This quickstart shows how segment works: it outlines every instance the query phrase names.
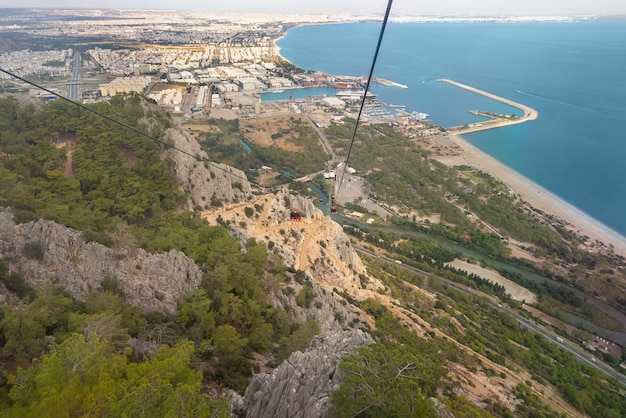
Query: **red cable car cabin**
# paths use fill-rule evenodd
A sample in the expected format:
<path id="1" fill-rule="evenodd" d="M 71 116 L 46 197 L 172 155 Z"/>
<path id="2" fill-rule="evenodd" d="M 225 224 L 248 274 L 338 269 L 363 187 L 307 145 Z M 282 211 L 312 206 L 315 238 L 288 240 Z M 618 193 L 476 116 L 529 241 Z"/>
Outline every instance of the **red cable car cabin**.
<path id="1" fill-rule="evenodd" d="M 298 222 L 300 222 L 302 218 L 302 214 L 300 210 L 298 209 L 292 209 L 290 213 L 290 217 L 291 221 Z"/>

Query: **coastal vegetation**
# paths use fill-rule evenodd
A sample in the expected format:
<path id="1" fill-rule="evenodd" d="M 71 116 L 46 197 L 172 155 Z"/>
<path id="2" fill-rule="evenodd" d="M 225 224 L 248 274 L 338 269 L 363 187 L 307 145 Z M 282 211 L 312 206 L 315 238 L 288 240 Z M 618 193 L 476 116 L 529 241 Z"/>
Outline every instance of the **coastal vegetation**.
<path id="1" fill-rule="evenodd" d="M 109 416 L 159 416 L 163 415 L 230 416 L 225 398 L 211 395 L 227 388 L 243 393 L 253 374 L 268 366 L 277 366 L 295 350 L 303 351 L 321 328 L 316 321 L 295 322 L 290 312 L 271 304 L 272 292 L 291 297 L 296 308 L 319 309 L 322 303 L 306 273 L 282 262 L 273 242 L 266 244 L 231 234 L 225 222 L 211 226 L 197 213 L 184 211 L 185 197 L 175 185 L 172 162 L 161 158 L 164 145 L 121 128 L 60 101 L 24 106 L 11 96 L 0 100 L 0 207 L 11 207 L 18 224 L 46 218 L 80 231 L 84 238 L 113 248 L 132 247 L 159 254 L 178 249 L 202 269 L 201 285 L 178 302 L 176 313 L 144 311 L 127 303 L 116 277 L 107 277 L 82 300 L 75 299 L 53 284 L 36 290 L 17 273 L 8 271 L 8 260 L 0 260 L 0 282 L 17 300 L 0 308 L 0 359 L 5 371 L 0 380 L 0 410 L 3 416 L 54 416 L 95 414 Z M 378 197 L 395 207 L 442 214 L 443 224 L 420 225 L 408 216 L 398 216 L 389 227 L 424 234 L 439 240 L 417 238 L 402 233 L 344 228 L 356 240 L 395 254 L 405 263 L 485 292 L 485 299 L 461 293 L 436 280 L 375 259 L 367 259 L 368 275 L 359 275 L 363 289 L 373 277 L 383 285 L 373 296 L 360 300 L 341 288 L 326 295 L 372 319 L 375 343 L 346 356 L 338 365 L 346 380 L 333 397 L 329 416 L 381 415 L 416 416 L 446 409 L 457 416 L 498 417 L 559 417 L 566 413 L 548 400 L 561 396 L 573 409 L 593 417 L 618 417 L 626 414 L 626 406 L 619 383 L 580 363 L 552 342 L 522 328 L 513 318 L 492 308 L 486 297 L 493 295 L 511 306 L 517 306 L 500 287 L 473 275 L 444 267 L 462 253 L 447 243 L 499 260 L 511 260 L 503 235 L 512 233 L 505 224 L 494 231 L 465 215 L 482 204 L 499 205 L 506 219 L 525 219 L 503 185 L 474 170 L 452 170 L 429 159 L 429 155 L 387 126 L 364 128 L 352 165 L 365 173 Z M 212 120 L 207 123 L 215 128 L 199 139 L 213 157 L 250 169 L 269 162 L 298 176 L 317 171 L 325 160 L 308 124 L 287 118 L 290 131 L 281 137 L 301 155 L 290 160 L 269 156 L 232 121 Z M 161 140 L 171 123 L 167 116 L 146 104 L 139 96 L 125 96 L 95 108 Z M 512 391 L 518 402 L 512 407 L 495 398 L 479 407 L 456 392 L 479 375 L 496 388 L 515 382 Z M 533 243 L 557 260 L 561 253 L 541 241 L 570 244 L 552 227 L 537 222 L 527 231 L 537 231 Z M 540 302 L 550 304 L 550 298 L 585 313 L 587 304 L 567 292 L 543 287 Z M 43 244 L 34 240 L 24 244 L 21 254 L 31 262 L 41 261 L 45 254 Z M 247 222 L 256 218 L 261 208 L 250 202 L 240 214 Z M 338 152 L 345 142 L 345 132 L 333 127 Z M 346 323 L 337 310 L 334 319 L 348 330 L 361 322 Z M 318 241 L 324 254 L 333 250 L 324 240 Z M 415 170 L 392 163 L 400 157 Z M 370 141 L 374 151 L 357 151 Z M 603 258 L 593 258 L 599 266 L 608 262 Z M 321 163 L 310 156 L 318 152 Z M 241 140 L 252 150 L 248 155 Z"/>
<path id="2" fill-rule="evenodd" d="M 625 288 L 623 272 L 618 268 L 624 259 L 608 251 L 590 251 L 583 247 L 584 238 L 570 231 L 562 221 L 533 208 L 509 191 L 508 187 L 485 173 L 468 166 L 448 167 L 434 159 L 432 153 L 391 126 L 383 124 L 360 126 L 351 156 L 350 165 L 357 169 L 372 186 L 371 197 L 394 209 L 398 216 L 392 219 L 393 224 L 407 231 L 414 230 L 445 239 L 455 246 L 481 253 L 486 257 L 504 261 L 519 268 L 537 273 L 595 296 L 601 296 L 622 312 L 626 312 L 620 296 Z M 336 138 L 332 143 L 338 155 L 345 155 L 355 122 L 347 120 L 344 125 L 333 125 L 326 129 L 326 134 Z M 512 257 L 508 239 L 520 241 L 541 263 Z M 592 313 L 587 305 L 584 314 L 579 308 L 577 313 L 603 327 L 615 322 Z M 416 222 L 415 212 L 423 218 L 436 213 L 442 217 L 439 224 Z M 579 301 L 561 299 L 561 303 L 580 305 Z M 613 289 L 609 292 L 599 291 L 600 287 Z M 549 306 L 551 296 L 546 295 L 544 299 Z"/>
<path id="3" fill-rule="evenodd" d="M 366 178 L 374 187 L 373 196 L 392 207 L 407 208 L 418 211 L 420 215 L 441 214 L 443 226 L 451 237 L 487 229 L 479 221 L 491 225 L 509 236 L 534 244 L 537 252 L 558 256 L 568 252 L 568 246 L 561 236 L 549 226 L 541 224 L 541 220 L 529 214 L 515 198 L 508 195 L 508 189 L 485 173 L 470 169 L 461 170 L 449 168 L 430 157 L 430 153 L 420 148 L 415 142 L 408 140 L 406 136 L 389 125 L 370 125 L 359 130 L 350 163 L 358 170 L 364 173 Z M 344 126 L 334 125 L 327 129 L 328 133 L 339 139 L 334 142 L 338 153 L 344 152 L 343 141 L 351 137 L 351 124 L 347 122 Z M 504 245 L 490 249 L 488 245 L 483 248 L 493 255 L 505 256 Z M 479 220 L 472 220 L 466 215 L 466 211 L 479 214 Z"/>
<path id="4" fill-rule="evenodd" d="M 403 408 L 407 404 L 395 401 L 392 395 L 378 397 L 376 390 L 366 391 L 378 383 L 381 391 L 390 390 L 404 378 L 406 384 L 411 384 L 411 374 L 424 362 L 432 363 L 434 370 L 420 374 L 420 395 L 428 396 L 429 382 L 440 381 L 435 385 L 441 389 L 454 387 L 453 382 L 447 382 L 440 371 L 456 363 L 470 370 L 480 371 L 496 381 L 520 374 L 523 369 L 529 372 L 528 378 L 516 385 L 516 394 L 522 401 L 512 413 L 496 402 L 484 408 L 495 416 L 532 416 L 555 417 L 562 415 L 536 397 L 537 391 L 553 391 L 555 387 L 568 402 L 578 410 L 592 417 L 618 417 L 626 413 L 626 403 L 622 395 L 623 390 L 618 382 L 579 362 L 573 355 L 536 333 L 526 330 L 512 317 L 491 308 L 487 300 L 464 294 L 439 282 L 383 262 L 378 259 L 369 259 L 368 265 L 374 277 L 381 277 L 395 297 L 394 306 L 399 307 L 406 313 L 415 314 L 414 323 L 404 324 L 409 328 L 422 325 L 416 318 L 422 318 L 432 327 L 425 338 L 418 337 L 414 331 L 392 325 L 390 310 L 396 308 L 368 300 L 360 304 L 362 308 L 373 313 L 377 319 L 376 328 L 381 345 L 362 349 L 355 355 L 347 358 L 340 364 L 350 375 L 348 386 L 341 389 L 333 398 L 339 407 L 351 412 L 367 406 L 378 408 Z M 381 373 L 375 379 L 377 362 L 385 362 L 390 369 L 388 377 Z M 415 291 L 412 284 L 438 295 L 434 301 Z M 461 343 L 465 350 L 448 344 L 450 340 Z M 413 354 L 428 357 L 421 362 L 412 359 Z M 356 372 L 364 363 L 366 372 Z"/>
<path id="5" fill-rule="evenodd" d="M 453 384 L 446 376 L 446 363 L 450 361 L 472 362 L 464 353 L 459 354 L 453 344 L 441 338 L 422 338 L 409 330 L 396 326 L 394 316 L 374 300 L 368 299 L 363 303 L 376 317 L 376 325 L 379 342 L 371 346 L 358 348 L 356 353 L 343 358 L 339 367 L 346 375 L 342 386 L 333 393 L 333 407 L 328 416 L 350 417 L 365 413 L 369 416 L 436 416 L 436 408 L 428 398 L 435 398 L 443 391 L 450 400 L 446 406 L 448 411 L 456 416 L 493 417 L 490 413 L 479 409 L 463 398 L 452 395 Z"/>

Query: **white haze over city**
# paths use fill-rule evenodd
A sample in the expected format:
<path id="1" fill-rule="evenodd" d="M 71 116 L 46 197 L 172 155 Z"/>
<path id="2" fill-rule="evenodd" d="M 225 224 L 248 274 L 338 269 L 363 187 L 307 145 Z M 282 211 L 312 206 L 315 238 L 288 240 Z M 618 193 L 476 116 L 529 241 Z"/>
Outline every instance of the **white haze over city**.
<path id="1" fill-rule="evenodd" d="M 55 8 L 154 9 L 211 12 L 308 13 L 330 14 L 334 13 L 351 14 L 383 14 L 387 4 L 387 0 L 321 0 L 305 1 L 283 0 L 182 0 L 175 1 L 167 0 L 91 0 L 87 2 L 83 0 L 24 0 L 19 2 L 4 0 L 0 0 L 0 8 Z M 527 16 L 586 15 L 626 15 L 626 0 L 527 0 L 519 2 L 496 0 L 430 0 L 426 1 L 404 0 L 395 0 L 392 11 L 395 16 L 409 15 L 414 16 L 443 15 L 470 16 L 506 15 Z"/>

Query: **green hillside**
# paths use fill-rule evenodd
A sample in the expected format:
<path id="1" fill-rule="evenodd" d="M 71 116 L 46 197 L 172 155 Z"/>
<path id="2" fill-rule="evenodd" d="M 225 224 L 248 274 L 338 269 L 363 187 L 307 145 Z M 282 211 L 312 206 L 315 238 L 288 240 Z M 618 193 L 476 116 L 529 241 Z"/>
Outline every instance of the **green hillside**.
<path id="1" fill-rule="evenodd" d="M 144 316 L 138 307 L 126 305 L 114 277 L 102 282 L 99 290 L 80 303 L 53 286 L 36 292 L 16 273 L 7 271 L 7 261 L 0 262 L 0 282 L 24 299 L 20 305 L 3 307 L 0 311 L 2 379 L 0 403 L 6 416 L 55 416 L 92 414 L 113 416 L 154 416 L 185 410 L 194 416 L 228 416 L 223 401 L 212 401 L 201 389 L 212 382 L 242 391 L 256 366 L 250 361 L 253 351 L 284 358 L 290 351 L 304 348 L 318 327 L 314 324 L 294 324 L 285 311 L 268 305 L 266 290 L 292 279 L 294 271 L 283 266 L 281 260 L 268 256 L 266 247 L 251 240 L 244 247 L 221 226 L 210 226 L 195 214 L 178 209 L 185 198 L 173 183 L 171 162 L 160 158 L 163 145 L 59 100 L 41 107 L 21 106 L 14 97 L 0 98 L 0 207 L 12 207 L 18 223 L 47 218 L 81 231 L 84 238 L 112 246 L 133 246 L 157 253 L 178 249 L 194 260 L 204 271 L 202 287 L 180 302 L 177 317 L 157 312 Z M 157 111 L 145 109 L 140 97 L 134 96 L 95 106 L 98 111 L 161 139 L 169 117 Z M 141 349 L 128 347 L 128 337 L 165 346 L 148 358 Z M 25 256 L 35 258 L 43 254 L 35 242 L 26 249 Z M 149 130 L 139 120 L 150 120 Z M 159 414 L 150 413 L 159 405 Z M 68 371 L 67 362 L 76 363 Z"/>

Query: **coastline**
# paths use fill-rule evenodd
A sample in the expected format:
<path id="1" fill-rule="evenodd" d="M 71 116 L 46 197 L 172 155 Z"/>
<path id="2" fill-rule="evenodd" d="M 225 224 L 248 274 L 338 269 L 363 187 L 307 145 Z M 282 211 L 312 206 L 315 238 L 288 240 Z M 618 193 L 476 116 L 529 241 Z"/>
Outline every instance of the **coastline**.
<path id="1" fill-rule="evenodd" d="M 518 195 L 525 201 L 535 208 L 559 218 L 568 223 L 577 234 L 589 237 L 592 242 L 598 241 L 607 246 L 613 246 L 614 252 L 626 257 L 626 238 L 621 235 L 561 198 L 550 192 L 479 149 L 473 145 L 458 133 L 453 133 L 447 137 L 462 150 L 457 157 L 442 157 L 437 159 L 448 165 L 455 165 L 464 164 L 475 167 L 490 174 L 510 187 L 512 191 Z"/>
<path id="2" fill-rule="evenodd" d="M 471 126 L 459 126 L 448 129 L 451 134 L 449 139 L 460 147 L 464 152 L 459 156 L 466 165 L 473 166 L 488 173 L 507 185 L 525 201 L 535 208 L 559 218 L 569 224 L 578 235 L 590 237 L 589 244 L 599 241 L 608 247 L 612 246 L 615 253 L 626 257 L 626 238 L 581 210 L 520 174 L 474 146 L 461 135 L 501 127 L 527 122 L 537 119 L 538 112 L 530 107 L 476 88 L 448 79 L 439 79 L 438 81 L 447 83 L 522 110 L 523 116 L 516 119 L 495 119 Z M 446 158 L 442 157 L 440 161 L 446 164 Z"/>
<path id="3" fill-rule="evenodd" d="M 292 62 L 282 55 L 280 53 L 281 48 L 276 44 L 285 37 L 292 28 L 306 26 L 319 26 L 350 23 L 355 23 L 359 21 L 357 18 L 352 17 L 343 19 L 339 18 L 338 20 L 328 21 L 323 21 L 309 20 L 298 22 L 294 22 L 286 28 L 284 28 L 279 36 L 272 39 L 272 51 L 273 55 L 293 65 L 297 65 Z"/>
<path id="4" fill-rule="evenodd" d="M 588 245 L 595 245 L 597 241 L 608 247 L 612 247 L 615 253 L 626 257 L 626 238 L 581 210 L 544 188 L 477 148 L 462 136 L 464 134 L 502 127 L 526 122 L 537 119 L 538 113 L 535 109 L 513 101 L 467 85 L 448 79 L 439 79 L 438 81 L 447 83 L 473 92 L 522 110 L 523 116 L 516 119 L 494 119 L 475 126 L 460 126 L 448 129 L 450 134 L 447 138 L 461 148 L 462 152 L 457 156 L 436 158 L 441 162 L 448 165 L 466 165 L 473 166 L 488 173 L 508 186 L 525 201 L 533 207 L 563 220 L 579 235 L 589 237 Z M 274 53 L 285 61 L 292 63 L 281 55 L 277 42 L 287 34 L 287 29 L 281 36 L 273 40 Z M 314 25 L 323 25 L 323 23 L 310 23 Z"/>
<path id="5" fill-rule="evenodd" d="M 280 49 L 282 49 L 278 46 L 277 42 L 284 38 L 286 35 L 288 30 L 286 30 L 282 32 L 283 33 L 279 37 L 272 39 L 272 55 L 275 56 L 292 64 L 291 61 L 287 60 L 285 57 L 280 54 Z"/>

